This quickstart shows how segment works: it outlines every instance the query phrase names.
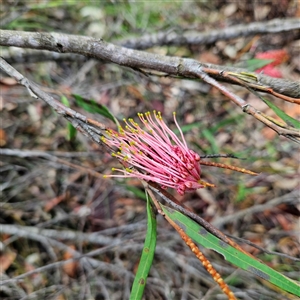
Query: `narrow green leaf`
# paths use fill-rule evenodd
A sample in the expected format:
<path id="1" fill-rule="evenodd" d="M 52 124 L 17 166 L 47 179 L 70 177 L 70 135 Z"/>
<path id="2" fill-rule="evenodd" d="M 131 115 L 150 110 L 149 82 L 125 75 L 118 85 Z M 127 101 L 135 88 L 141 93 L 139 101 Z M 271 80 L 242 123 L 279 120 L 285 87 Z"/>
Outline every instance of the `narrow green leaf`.
<path id="1" fill-rule="evenodd" d="M 119 126 L 119 122 L 118 121 L 105 105 L 98 104 L 95 100 L 91 99 L 88 100 L 77 94 L 73 94 L 75 101 L 78 106 L 82 108 L 86 111 L 92 113 L 97 113 L 111 120 L 118 126 Z"/>
<path id="2" fill-rule="evenodd" d="M 50 1 L 44 2 L 38 3 L 40 2 L 35 3 L 33 2 L 30 7 L 32 9 L 30 10 L 37 9 L 41 9 L 54 8 L 62 6 L 73 5 L 74 5 L 74 1 L 72 0 L 58 0 L 54 1 Z"/>
<path id="3" fill-rule="evenodd" d="M 238 202 L 245 200 L 245 199 L 249 194 L 253 193 L 253 188 L 247 188 L 244 182 L 241 182 L 238 184 L 238 188 L 236 197 L 235 201 Z"/>
<path id="4" fill-rule="evenodd" d="M 297 129 L 300 129 L 300 122 L 297 120 L 293 118 L 288 115 L 283 111 L 280 109 L 274 104 L 270 101 L 264 98 L 265 97 L 260 97 L 276 114 L 278 116 L 288 124 L 288 125 L 293 127 Z"/>
<path id="5" fill-rule="evenodd" d="M 148 220 L 147 227 L 147 232 L 143 250 L 142 254 L 136 275 L 133 284 L 130 297 L 130 300 L 138 300 L 142 299 L 144 290 L 146 283 L 147 278 L 152 264 L 155 251 L 157 235 L 156 230 L 156 218 L 149 198 L 146 193 L 147 199 L 147 216 Z"/>
<path id="6" fill-rule="evenodd" d="M 265 66 L 269 64 L 275 60 L 271 59 L 261 59 L 253 58 L 255 59 L 251 59 L 247 60 L 247 69 L 252 72 Z"/>
<path id="7" fill-rule="evenodd" d="M 267 104 L 276 114 L 279 117 L 287 123 L 288 125 L 297 129 L 300 129 L 300 122 L 286 114 L 285 112 L 280 109 L 274 104 L 270 101 L 260 95 L 259 93 L 252 89 L 249 89 L 250 91 Z"/>
<path id="8" fill-rule="evenodd" d="M 147 200 L 147 197 L 146 197 L 144 192 L 138 188 L 133 186 L 125 185 L 126 190 L 127 190 L 133 193 L 136 197 L 145 201 Z"/>
<path id="9" fill-rule="evenodd" d="M 68 139 L 69 141 L 73 141 L 75 139 L 77 132 L 76 128 L 70 123 L 68 123 Z"/>
<path id="10" fill-rule="evenodd" d="M 69 122 L 67 126 L 68 130 L 68 133 L 67 140 L 71 141 L 75 139 L 77 132 L 77 131 L 74 126 L 70 123 Z M 70 107 L 70 104 L 68 100 L 65 96 L 61 96 L 61 100 L 62 102 L 65 106 Z"/>
<path id="11" fill-rule="evenodd" d="M 193 123 L 185 125 L 180 126 L 182 132 L 184 133 L 188 132 L 192 129 L 194 128 L 198 128 L 202 126 L 203 126 L 203 124 L 199 122 L 195 122 L 197 123 Z M 179 130 L 177 129 L 175 129 L 173 130 L 176 135 L 179 135 Z"/>
<path id="12" fill-rule="evenodd" d="M 254 258 L 248 255 L 223 242 L 194 221 L 180 213 L 166 206 L 162 206 L 164 213 L 167 215 L 183 229 L 189 237 L 206 248 L 214 250 L 223 255 L 226 260 L 240 268 L 250 272 L 275 285 L 285 291 L 295 295 L 300 296 L 300 284 L 290 279 Z"/>
<path id="13" fill-rule="evenodd" d="M 237 114 L 239 115 L 234 115 L 234 116 L 223 119 L 217 123 L 210 126 L 210 131 L 211 129 L 212 134 L 214 134 L 220 129 L 225 128 L 223 127 L 227 127 L 230 125 L 236 125 L 243 120 L 244 116 L 241 114 Z"/>
<path id="14" fill-rule="evenodd" d="M 210 130 L 205 128 L 205 129 L 201 130 L 203 131 L 201 132 L 205 139 L 206 138 L 210 144 L 212 149 L 212 153 L 219 153 L 220 151 L 215 139 L 214 135 L 212 134 Z"/>

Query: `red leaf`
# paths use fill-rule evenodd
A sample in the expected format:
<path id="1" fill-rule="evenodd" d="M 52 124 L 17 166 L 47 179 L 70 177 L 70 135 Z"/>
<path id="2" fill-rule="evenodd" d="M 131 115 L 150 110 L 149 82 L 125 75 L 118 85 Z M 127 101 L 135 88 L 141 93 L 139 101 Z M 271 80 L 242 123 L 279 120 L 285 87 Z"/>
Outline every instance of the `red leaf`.
<path id="1" fill-rule="evenodd" d="M 272 59 L 273 61 L 264 67 L 257 70 L 255 71 L 258 73 L 262 72 L 267 75 L 273 77 L 277 78 L 281 78 L 283 77 L 281 71 L 275 68 L 274 67 L 288 60 L 289 56 L 286 50 L 283 49 L 279 50 L 272 50 L 265 52 L 257 53 L 254 58 L 263 59 Z"/>
<path id="2" fill-rule="evenodd" d="M 267 65 L 270 66 L 276 66 L 288 60 L 289 58 L 287 51 L 282 49 L 283 50 L 272 50 L 265 52 L 257 53 L 255 56 L 255 58 L 262 59 L 273 59 L 274 61 Z"/>
<path id="3" fill-rule="evenodd" d="M 254 72 L 259 73 L 263 72 L 266 75 L 277 78 L 281 78 L 283 77 L 281 71 L 276 68 L 274 68 L 274 66 L 270 64 L 262 68 L 258 69 Z"/>

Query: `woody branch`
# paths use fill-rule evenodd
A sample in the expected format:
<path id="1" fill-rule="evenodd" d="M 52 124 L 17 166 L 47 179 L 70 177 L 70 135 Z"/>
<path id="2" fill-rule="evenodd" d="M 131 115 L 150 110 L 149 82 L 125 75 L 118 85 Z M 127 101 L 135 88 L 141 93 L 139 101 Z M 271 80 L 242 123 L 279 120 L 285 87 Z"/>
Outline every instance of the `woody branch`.
<path id="1" fill-rule="evenodd" d="M 233 84 L 239 84 L 238 82 L 222 75 L 225 72 L 232 72 L 239 73 L 248 71 L 244 69 L 203 63 L 195 60 L 178 57 L 165 56 L 142 51 L 134 50 L 108 43 L 101 39 L 97 39 L 89 37 L 56 33 L 42 33 L 18 31 L 6 30 L 0 30 L 0 46 L 12 46 L 22 48 L 45 50 L 61 53 L 74 53 L 102 60 L 135 69 L 141 69 L 152 70 L 175 76 L 187 78 L 198 78 L 199 74 L 194 70 L 204 68 L 217 70 L 216 74 L 210 73 L 213 78 Z M 259 77 L 260 85 L 271 87 L 274 91 L 292 98 L 300 98 L 300 89 L 297 82 L 282 79 L 274 78 L 261 74 Z M 268 92 L 263 89 L 262 92 Z"/>

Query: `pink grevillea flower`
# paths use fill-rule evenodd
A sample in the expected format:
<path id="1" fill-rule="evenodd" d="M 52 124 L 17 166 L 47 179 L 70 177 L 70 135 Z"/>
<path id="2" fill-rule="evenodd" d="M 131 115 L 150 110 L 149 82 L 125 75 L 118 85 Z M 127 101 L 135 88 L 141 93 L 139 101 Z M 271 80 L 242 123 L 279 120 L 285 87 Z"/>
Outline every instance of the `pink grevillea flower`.
<path id="1" fill-rule="evenodd" d="M 158 183 L 164 188 L 170 187 L 176 189 L 178 193 L 182 195 L 186 192 L 213 185 L 206 183 L 200 179 L 201 171 L 199 163 L 201 157 L 188 147 L 178 123 L 174 112 L 174 121 L 181 135 L 181 140 L 170 130 L 163 120 L 160 112 L 153 111 L 154 117 L 153 119 L 150 112 L 138 115 L 146 130 L 143 130 L 133 119 L 123 120 L 126 124 L 125 129 L 119 127 L 119 133 L 110 129 L 106 131 L 108 137 L 103 137 L 102 141 L 111 147 L 115 147 L 120 150 L 112 154 L 123 162 L 123 165 L 129 166 L 134 168 L 117 169 L 113 168 L 113 171 L 118 171 L 122 173 L 117 175 L 105 175 L 105 177 L 134 177 Z"/>

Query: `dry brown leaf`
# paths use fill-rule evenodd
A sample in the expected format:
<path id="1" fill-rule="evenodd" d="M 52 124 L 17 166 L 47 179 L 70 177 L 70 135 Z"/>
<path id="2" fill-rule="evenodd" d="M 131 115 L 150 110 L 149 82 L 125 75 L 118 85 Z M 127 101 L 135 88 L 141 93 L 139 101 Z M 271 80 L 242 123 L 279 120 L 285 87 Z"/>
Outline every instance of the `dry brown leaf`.
<path id="1" fill-rule="evenodd" d="M 7 138 L 6 133 L 3 129 L 0 129 L 0 147 L 1 147 L 5 146 L 7 142 Z"/>
<path id="2" fill-rule="evenodd" d="M 139 100 L 142 101 L 144 100 L 144 97 L 140 91 L 137 87 L 130 85 L 132 86 L 127 86 L 127 90 L 130 95 Z"/>
<path id="3" fill-rule="evenodd" d="M 276 217 L 277 220 L 280 225 L 283 229 L 287 231 L 292 230 L 292 225 L 283 214 L 277 214 Z"/>
<path id="4" fill-rule="evenodd" d="M 65 193 L 61 195 L 52 199 L 47 202 L 44 208 L 44 211 L 49 212 L 54 207 L 64 200 L 65 200 L 66 196 L 66 193 Z"/>
<path id="5" fill-rule="evenodd" d="M 65 296 L 62 294 L 61 294 L 56 297 L 52 299 L 56 300 L 66 300 Z"/>
<path id="6" fill-rule="evenodd" d="M 238 8 L 236 3 L 230 3 L 230 4 L 226 6 L 223 12 L 226 17 L 228 17 L 232 15 L 236 12 Z"/>
<path id="7" fill-rule="evenodd" d="M 268 127 L 264 127 L 263 129 L 262 127 L 261 133 L 267 140 L 271 140 L 275 138 L 276 135 L 277 137 L 277 133 L 272 129 Z"/>
<path id="8" fill-rule="evenodd" d="M 220 57 L 210 51 L 203 51 L 205 52 L 201 52 L 201 54 L 199 56 L 198 60 L 202 62 L 216 64 L 220 64 L 221 62 L 221 61 Z"/>
<path id="9" fill-rule="evenodd" d="M 0 274 L 1 274 L 7 270 L 11 265 L 14 261 L 16 257 L 16 253 L 10 250 L 11 251 L 6 251 L 6 252 L 0 255 Z"/>
<path id="10" fill-rule="evenodd" d="M 285 113 L 293 118 L 297 118 L 296 119 L 300 117 L 300 107 L 291 103 L 285 103 L 285 105 L 284 109 L 283 109 Z"/>
<path id="11" fill-rule="evenodd" d="M 5 77 L 1 78 L 0 82 L 3 84 L 10 86 L 13 86 L 18 84 L 18 83 L 14 78 L 10 77 Z"/>
<path id="12" fill-rule="evenodd" d="M 62 268 L 65 273 L 69 276 L 73 278 L 75 278 L 77 274 L 78 266 L 78 262 L 76 261 L 71 261 L 66 263 L 65 263 Z M 66 251 L 63 257 L 65 261 L 66 260 L 73 258 L 74 255 L 73 254 L 71 251 Z M 72 245 L 68 247 L 74 250 L 76 249 L 74 245 Z"/>
<path id="13" fill-rule="evenodd" d="M 297 178 L 291 179 L 293 178 L 282 178 L 274 183 L 274 185 L 278 188 L 286 190 L 292 190 L 297 187 L 297 186 L 299 183 L 299 179 Z"/>

